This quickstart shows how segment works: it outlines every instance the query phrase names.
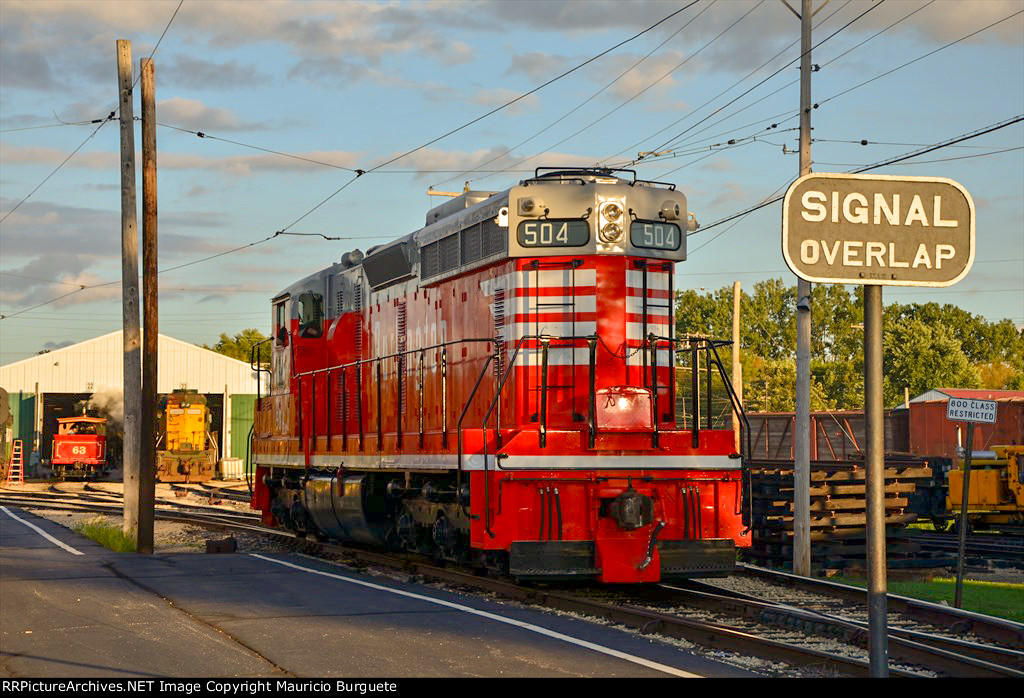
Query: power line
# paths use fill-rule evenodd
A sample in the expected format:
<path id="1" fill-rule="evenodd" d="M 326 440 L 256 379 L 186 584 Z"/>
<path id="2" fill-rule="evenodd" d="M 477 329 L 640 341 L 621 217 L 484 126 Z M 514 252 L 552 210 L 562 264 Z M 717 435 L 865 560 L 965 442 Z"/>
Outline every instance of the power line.
<path id="1" fill-rule="evenodd" d="M 829 97 L 821 102 L 814 105 L 814 109 L 838 97 L 848 93 L 878 79 L 910 65 L 929 56 L 975 35 L 1010 19 L 1024 11 L 1022 11 L 1010 15 L 987 26 L 962 37 L 943 46 L 899 66 L 876 77 Z M 881 30 L 864 41 L 851 48 L 822 65 L 826 66 L 844 56 L 874 38 L 888 30 L 917 13 L 919 11 L 929 6 L 933 3 L 930 2 L 925 5 L 904 16 L 904 17 L 889 25 L 885 29 Z M 659 175 L 657 177 L 664 177 L 683 168 L 681 167 Z M 737 111 L 732 116 L 741 112 Z M 695 164 L 692 162 L 686 165 Z M 721 119 L 718 123 L 726 119 Z M 755 102 L 747 107 L 757 103 Z M 814 139 L 817 140 L 824 140 L 822 139 Z M 960 147 L 967 147 L 965 146 L 957 146 Z"/>
<path id="2" fill-rule="evenodd" d="M 861 173 L 893 164 L 967 140 L 982 136 L 1020 122 L 1024 119 L 1024 115 L 1020 115 L 978 130 L 923 149 L 849 171 L 847 174 Z M 778 196 L 702 227 L 693 234 L 705 231 L 739 217 L 741 217 L 782 200 L 785 196 Z"/>
<path id="3" fill-rule="evenodd" d="M 932 4 L 936 0 L 930 0 L 927 3 L 913 10 L 861 42 L 823 63 L 819 66 L 819 70 L 824 68 L 845 56 L 898 25 Z M 726 121 L 795 84 L 799 82 L 799 78 L 787 83 L 741 108 L 725 116 L 693 134 L 697 135 L 720 123 Z M 800 115 L 798 111 L 791 113 L 787 112 L 771 117 L 773 121 L 785 116 L 779 123 L 783 123 Z M 765 121 L 768 119 L 762 119 L 738 128 L 745 128 Z M 819 27 L 832 16 L 831 14 L 819 23 Z M 687 143 L 675 145 L 675 149 L 682 147 Z M 770 128 L 774 128 L 778 125 L 773 123 Z M 657 177 L 666 176 L 662 174 Z M 689 143 L 693 143 L 692 139 Z"/>
<path id="4" fill-rule="evenodd" d="M 516 166 L 535 158 L 548 152 L 592 127 L 636 99 L 684 65 L 764 2 L 760 1 L 725 30 L 663 75 L 601 117 L 540 152 L 521 159 L 496 173 L 509 171 Z M 630 72 L 706 12 L 712 6 L 709 5 L 646 55 L 613 80 L 558 119 L 502 154 L 482 163 L 482 166 L 508 154 L 545 132 L 587 104 Z M 475 168 L 463 174 L 467 174 L 480 171 Z M 690 3 L 684 10 L 696 3 Z M 487 178 L 479 177 L 475 181 Z"/>
<path id="5" fill-rule="evenodd" d="M 815 107 L 823 105 L 832 100 L 884 77 L 921 60 L 952 46 L 1024 13 L 1023 9 L 1004 18 L 975 31 L 910 61 L 841 92 L 838 93 L 815 105 Z"/>
<path id="6" fill-rule="evenodd" d="M 685 7 L 674 12 L 642 31 L 585 61 L 584 62 L 531 90 L 454 129 L 410 150 L 405 152 L 367 170 L 355 170 L 355 176 L 330 195 L 279 232 L 285 231 L 314 212 L 348 187 L 364 174 L 375 172 L 392 163 L 404 158 L 468 127 L 548 86 L 622 46 L 649 32 L 661 24 L 683 11 Z"/>
<path id="7" fill-rule="evenodd" d="M 763 68 L 771 63 L 799 42 L 799 38 L 783 48 L 783 49 L 742 78 L 692 111 L 656 132 L 631 146 L 617 153 L 613 157 L 635 150 L 646 141 L 662 133 L 695 114 L 742 83 Z M 724 109 L 782 71 L 792 63 L 792 60 L 777 71 L 731 101 L 702 119 L 681 133 L 657 147 L 649 148 L 649 152 L 657 152 L 665 149 L 675 140 Z M 849 0 L 819 22 L 819 26 L 823 24 L 836 15 L 849 4 Z M 638 157 L 633 162 L 634 164 L 643 159 Z"/>
<path id="8" fill-rule="evenodd" d="M 114 109 L 106 118 L 102 120 L 94 131 L 69 155 L 26 196 L 0 219 L 0 224 L 4 221 L 66 164 L 86 143 L 94 137 L 105 124 L 114 119 L 118 109 Z M 164 29 L 161 35 L 149 57 L 151 60 L 156 51 L 185 0 L 180 0 L 178 5 Z M 132 89 L 141 77 L 141 72 L 133 83 Z M 95 123 L 95 120 L 89 123 Z"/>
<path id="9" fill-rule="evenodd" d="M 981 153 L 945 158 L 931 160 L 919 161 L 912 163 L 893 163 L 905 166 L 945 162 L 983 157 L 1021 150 L 1024 149 L 1024 146 L 1008 148 Z M 862 165 L 843 163 L 837 163 L 821 162 L 815 161 L 815 164 L 842 167 L 859 167 Z"/>
<path id="10" fill-rule="evenodd" d="M 359 172 L 360 170 L 301 156 L 236 141 L 213 135 L 206 132 L 194 130 L 158 122 L 157 125 L 182 132 L 189 133 L 203 139 L 216 140 L 228 143 L 242 147 L 252 149 L 327 167 L 352 172 Z"/>
<path id="11" fill-rule="evenodd" d="M 73 151 L 30 192 L 0 219 L 1 224 L 63 167 L 75 154 L 85 146 L 87 142 L 93 138 L 105 124 L 114 119 L 115 112 L 111 112 L 107 118 L 102 120 L 98 127 Z"/>
<path id="12" fill-rule="evenodd" d="M 803 57 L 803 53 L 795 59 L 787 63 L 765 78 L 725 104 L 721 107 L 661 145 L 652 149 L 657 152 L 669 146 L 672 142 L 681 137 L 697 126 L 734 103 L 779 74 L 788 68 L 795 62 Z M 815 50 L 827 42 L 859 20 L 882 5 L 886 0 L 880 0 L 880 2 L 873 4 L 863 12 L 829 35 L 813 46 L 809 51 Z M 834 16 L 840 10 L 838 10 L 828 17 Z M 761 67 L 768 64 L 764 63 Z"/>
<path id="13" fill-rule="evenodd" d="M 104 119 L 94 119 L 72 122 L 65 122 L 61 121 L 60 123 L 7 129 L 0 130 L 0 133 L 7 133 L 41 129 L 68 126 L 73 126 L 88 125 L 96 123 L 100 123 Z"/>
<path id="14" fill-rule="evenodd" d="M 630 42 L 651 31 L 660 25 L 689 8 L 696 3 L 692 3 L 671 13 L 651 26 L 626 39 L 570 69 L 512 100 L 428 142 L 391 159 L 367 171 L 373 171 L 381 168 L 433 144 L 484 119 L 493 114 L 533 94 Z"/>

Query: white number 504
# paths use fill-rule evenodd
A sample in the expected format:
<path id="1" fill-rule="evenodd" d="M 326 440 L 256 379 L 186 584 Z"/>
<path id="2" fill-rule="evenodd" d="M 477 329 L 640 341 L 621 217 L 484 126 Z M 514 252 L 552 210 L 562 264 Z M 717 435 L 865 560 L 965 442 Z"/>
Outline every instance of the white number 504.
<path id="1" fill-rule="evenodd" d="M 556 223 L 544 222 L 530 222 L 525 224 L 523 229 L 525 245 L 551 245 L 557 243 L 568 244 L 569 240 L 567 222 Z M 558 227 L 556 231 L 556 224 Z"/>

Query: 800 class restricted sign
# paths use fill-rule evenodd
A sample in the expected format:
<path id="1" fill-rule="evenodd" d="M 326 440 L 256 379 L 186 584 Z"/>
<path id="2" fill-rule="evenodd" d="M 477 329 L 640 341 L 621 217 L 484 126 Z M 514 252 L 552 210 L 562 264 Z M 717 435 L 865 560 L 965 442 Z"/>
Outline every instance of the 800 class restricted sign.
<path id="1" fill-rule="evenodd" d="M 966 275 L 974 260 L 975 227 L 974 204 L 968 192 L 957 182 L 941 178 L 816 173 L 800 177 L 787 191 L 784 204 L 782 245 L 784 257 L 791 270 L 800 277 L 813 282 L 941 287 L 954 284 Z"/>

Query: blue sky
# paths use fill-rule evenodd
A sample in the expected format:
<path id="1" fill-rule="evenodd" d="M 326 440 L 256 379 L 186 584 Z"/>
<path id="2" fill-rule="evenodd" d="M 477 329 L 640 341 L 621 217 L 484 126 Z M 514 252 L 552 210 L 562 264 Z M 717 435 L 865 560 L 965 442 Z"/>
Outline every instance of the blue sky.
<path id="1" fill-rule="evenodd" d="M 120 328 L 120 289 L 120 270 L 119 125 L 65 125 L 104 117 L 117 106 L 115 40 L 130 39 L 135 69 L 167 29 L 155 55 L 160 227 L 161 332 L 200 345 L 251 326 L 268 332 L 270 296 L 355 247 L 364 249 L 419 228 L 433 202 L 426 190 L 505 189 L 541 166 L 598 164 L 634 167 L 641 178 L 676 182 L 705 227 L 782 192 L 796 175 L 799 21 L 780 0 L 702 0 L 606 55 L 476 123 L 356 180 L 315 209 L 354 176 L 438 138 L 606 51 L 690 3 L 581 0 L 562 2 L 204 2 L 176 0 L 65 2 L 0 0 L 0 218 L 0 322 L 0 364 Z M 815 14 L 814 43 L 830 38 L 814 50 L 813 170 L 838 173 L 907 153 L 1024 115 L 1024 1 L 832 0 Z M 977 262 L 965 280 L 948 289 L 889 288 L 886 301 L 955 303 L 974 313 L 1024 324 L 1024 123 L 1018 123 L 874 172 L 952 178 L 967 187 L 977 206 Z M 690 259 L 679 267 L 676 288 L 717 289 L 738 279 L 747 287 L 773 276 L 795 283 L 780 254 L 781 204 L 773 204 L 738 220 L 701 231 L 689 239 Z M 264 240 L 281 230 L 337 237 L 283 236 L 178 269 L 169 269 Z M 630 165 L 640 151 L 673 151 Z M 80 145 L 79 151 L 32 193 Z"/>

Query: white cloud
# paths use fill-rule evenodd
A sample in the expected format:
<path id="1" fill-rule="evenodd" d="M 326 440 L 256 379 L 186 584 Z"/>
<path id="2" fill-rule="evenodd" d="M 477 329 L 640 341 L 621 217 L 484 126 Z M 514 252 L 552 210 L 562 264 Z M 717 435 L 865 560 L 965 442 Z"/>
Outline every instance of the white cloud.
<path id="1" fill-rule="evenodd" d="M 519 97 L 523 93 L 505 88 L 491 88 L 478 91 L 471 99 L 472 103 L 491 108 L 501 106 Z M 534 94 L 524 97 L 507 108 L 507 114 L 517 115 L 537 108 L 539 103 L 538 96 Z"/>
<path id="2" fill-rule="evenodd" d="M 178 97 L 156 102 L 156 112 L 160 121 L 184 128 L 206 131 L 265 130 L 270 125 L 243 121 L 232 110 L 208 106 L 197 100 Z"/>

